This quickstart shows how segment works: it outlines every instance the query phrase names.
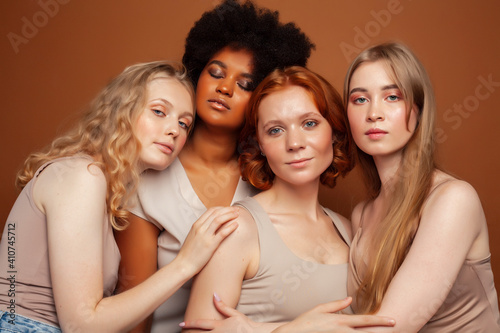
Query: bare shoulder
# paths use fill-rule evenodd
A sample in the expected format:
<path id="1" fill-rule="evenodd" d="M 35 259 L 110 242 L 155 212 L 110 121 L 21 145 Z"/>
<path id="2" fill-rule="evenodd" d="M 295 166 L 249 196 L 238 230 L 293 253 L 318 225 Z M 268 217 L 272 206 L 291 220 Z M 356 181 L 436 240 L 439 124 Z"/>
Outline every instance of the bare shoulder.
<path id="1" fill-rule="evenodd" d="M 84 181 L 99 182 L 106 181 L 102 170 L 96 165 L 93 162 L 90 158 L 80 157 L 75 157 L 73 158 L 65 159 L 53 162 L 43 169 L 39 176 L 40 180 L 43 178 L 49 178 L 60 182 L 67 181 L 86 182 Z"/>
<path id="2" fill-rule="evenodd" d="M 239 243 L 243 241 L 246 242 L 257 239 L 258 237 L 258 231 L 256 223 L 251 213 L 245 208 L 241 206 L 238 206 L 239 210 L 239 215 L 236 221 L 238 224 L 238 228 L 227 238 Z"/>
<path id="3" fill-rule="evenodd" d="M 478 195 L 474 187 L 465 181 L 457 179 L 445 173 L 438 171 L 434 178 L 433 186 L 425 203 L 422 211 L 421 220 L 421 224 L 425 225 L 427 221 L 440 221 L 439 226 L 454 228 L 458 227 L 472 232 L 477 231 L 479 227 L 483 227 L 486 223 L 481 203 Z"/>
<path id="4" fill-rule="evenodd" d="M 464 205 L 464 209 L 473 208 L 481 205 L 478 194 L 472 185 L 465 181 L 460 180 L 442 172 L 438 171 L 434 178 L 433 186 L 427 200 L 426 206 L 430 206 L 444 204 L 449 204 L 454 203 L 455 206 Z"/>
<path id="5" fill-rule="evenodd" d="M 105 177 L 101 169 L 97 166 L 93 164 L 91 159 L 82 157 L 83 158 L 73 158 L 56 161 L 50 164 L 44 169 L 40 173 L 33 189 L 34 200 L 39 207 L 44 205 L 44 202 L 58 196 L 77 197 L 82 200 L 86 195 L 97 199 L 105 195 L 107 186 Z"/>

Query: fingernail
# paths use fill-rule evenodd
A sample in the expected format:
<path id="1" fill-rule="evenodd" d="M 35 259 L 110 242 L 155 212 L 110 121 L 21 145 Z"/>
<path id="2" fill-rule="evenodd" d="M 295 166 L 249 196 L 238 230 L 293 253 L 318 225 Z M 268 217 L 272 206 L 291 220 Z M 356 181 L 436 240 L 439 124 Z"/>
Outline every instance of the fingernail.
<path id="1" fill-rule="evenodd" d="M 395 325 L 396 323 L 397 322 L 393 319 L 390 319 L 389 322 L 390 324 Z"/>
<path id="2" fill-rule="evenodd" d="M 221 301 L 220 297 L 217 295 L 218 294 L 214 292 L 214 297 L 216 301 Z"/>
<path id="3" fill-rule="evenodd" d="M 181 327 L 184 327 L 185 326 L 185 322 L 183 322 L 179 323 L 180 328 Z"/>

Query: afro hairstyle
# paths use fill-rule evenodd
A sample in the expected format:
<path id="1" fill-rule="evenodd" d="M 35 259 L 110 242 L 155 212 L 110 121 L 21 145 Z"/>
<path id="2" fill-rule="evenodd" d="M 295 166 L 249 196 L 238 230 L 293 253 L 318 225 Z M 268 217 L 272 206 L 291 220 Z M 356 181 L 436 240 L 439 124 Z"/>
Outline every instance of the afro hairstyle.
<path id="1" fill-rule="evenodd" d="M 254 77 L 253 82 L 254 88 L 271 72 L 277 68 L 281 69 L 293 65 L 306 66 L 308 58 L 315 46 L 305 34 L 292 22 L 284 24 L 279 22 L 279 12 L 257 7 L 250 1 L 241 2 L 237 0 L 225 0 L 212 10 L 204 13 L 191 29 L 186 39 L 183 62 L 194 85 L 196 86 L 199 76 L 208 62 L 217 52 L 226 47 L 230 47 L 236 50 L 248 49 L 254 56 Z"/>

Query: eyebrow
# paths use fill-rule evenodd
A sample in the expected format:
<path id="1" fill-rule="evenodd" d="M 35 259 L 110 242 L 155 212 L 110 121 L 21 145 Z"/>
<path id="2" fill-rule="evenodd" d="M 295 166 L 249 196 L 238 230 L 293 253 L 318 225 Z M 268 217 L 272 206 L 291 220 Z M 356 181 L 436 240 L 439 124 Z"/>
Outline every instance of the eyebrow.
<path id="1" fill-rule="evenodd" d="M 319 112 L 309 112 L 301 116 L 300 119 L 303 120 L 315 116 L 313 117 L 317 117 L 319 116 L 323 118 L 325 117 L 318 111 Z M 278 119 L 276 120 L 271 120 L 263 124 L 262 128 L 264 128 L 264 129 L 270 126 L 279 125 L 282 123 L 282 120 Z"/>
<path id="2" fill-rule="evenodd" d="M 168 104 L 166 105 L 170 108 L 174 107 L 172 106 L 174 105 L 167 100 L 163 98 L 156 98 L 158 99 L 154 99 L 149 102 L 150 103 L 152 103 L 160 101 L 166 104 Z"/>
<path id="3" fill-rule="evenodd" d="M 399 89 L 399 87 L 395 84 L 390 84 L 392 85 L 387 85 L 382 87 L 381 90 L 384 90 Z M 349 94 L 350 95 L 355 92 L 365 92 L 369 91 L 365 88 L 357 87 L 351 90 Z"/>
<path id="4" fill-rule="evenodd" d="M 218 60 L 212 60 L 206 65 L 208 66 L 213 64 L 218 65 L 218 66 L 224 68 L 222 69 L 226 69 L 228 68 L 226 64 Z M 254 77 L 252 74 L 248 73 L 241 73 L 240 75 L 245 78 L 252 79 L 252 81 Z"/>
<path id="5" fill-rule="evenodd" d="M 171 103 L 167 100 L 163 98 L 159 98 L 152 100 L 148 103 L 152 103 L 160 101 L 166 104 L 168 108 L 173 108 L 173 104 Z M 186 111 L 182 113 L 181 116 L 184 116 L 194 118 L 194 114 L 188 111 Z"/>

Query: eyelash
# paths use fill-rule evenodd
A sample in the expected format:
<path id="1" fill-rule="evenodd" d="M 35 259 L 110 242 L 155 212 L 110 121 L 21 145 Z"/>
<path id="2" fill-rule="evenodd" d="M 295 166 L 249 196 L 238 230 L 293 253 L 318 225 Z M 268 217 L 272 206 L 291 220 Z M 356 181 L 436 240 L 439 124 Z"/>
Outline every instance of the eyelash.
<path id="1" fill-rule="evenodd" d="M 267 131 L 268 135 L 274 136 L 280 133 L 281 131 L 282 133 L 282 129 L 280 128 L 275 127 L 273 128 L 272 128 Z"/>
<path id="2" fill-rule="evenodd" d="M 270 128 L 267 132 L 267 134 L 273 136 L 277 135 L 284 130 L 278 127 L 272 127 L 274 128 Z M 304 122 L 304 127 L 308 128 L 312 128 L 317 126 L 319 122 L 314 120 L 309 120 Z"/>
<path id="3" fill-rule="evenodd" d="M 318 122 L 313 120 L 309 120 L 307 121 L 306 121 L 304 125 L 309 128 L 312 127 L 314 127 L 318 125 Z M 311 126 L 307 126 L 307 124 L 311 124 L 309 123 L 313 124 Z"/>
<path id="4" fill-rule="evenodd" d="M 152 111 L 155 115 L 160 116 L 165 116 L 165 113 L 163 111 L 156 109 L 152 109 Z"/>
<path id="5" fill-rule="evenodd" d="M 152 109 L 152 112 L 156 115 L 160 117 L 166 116 L 166 115 L 163 111 L 156 109 Z M 191 126 L 187 123 L 183 121 L 179 121 L 178 124 L 179 122 L 180 127 L 186 130 L 188 130 L 190 127 Z"/>
<path id="6" fill-rule="evenodd" d="M 186 130 L 188 130 L 190 127 L 191 126 L 186 123 L 182 121 L 179 121 L 179 123 L 181 127 L 182 128 Z"/>
<path id="7" fill-rule="evenodd" d="M 253 83 L 252 81 L 248 81 L 244 80 L 246 81 L 241 81 L 246 83 L 237 82 L 237 84 L 240 88 L 241 89 L 245 91 L 252 91 L 254 90 Z M 220 79 L 224 78 L 224 77 L 223 73 L 220 73 L 220 71 L 209 70 L 208 72 L 210 76 L 216 79 Z"/>

